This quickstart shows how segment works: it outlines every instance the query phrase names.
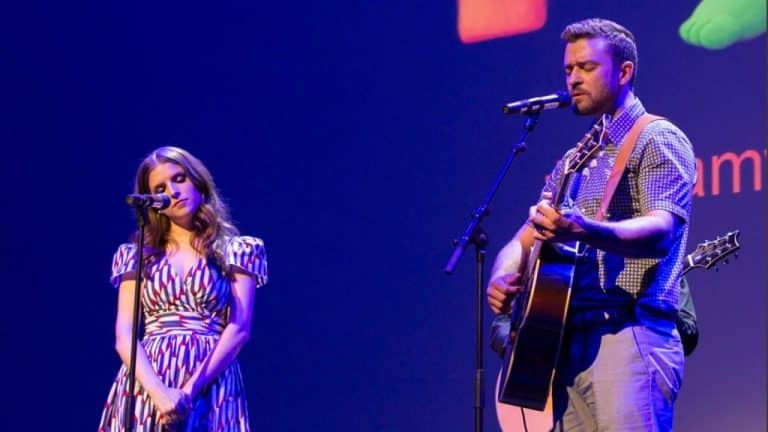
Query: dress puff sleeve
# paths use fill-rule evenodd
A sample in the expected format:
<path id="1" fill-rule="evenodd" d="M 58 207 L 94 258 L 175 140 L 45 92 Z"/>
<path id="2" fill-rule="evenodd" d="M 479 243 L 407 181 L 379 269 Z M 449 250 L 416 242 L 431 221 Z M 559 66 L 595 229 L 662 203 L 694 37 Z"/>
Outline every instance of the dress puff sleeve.
<path id="1" fill-rule="evenodd" d="M 267 261 L 265 249 L 263 241 L 259 238 L 247 236 L 238 236 L 231 239 L 226 250 L 226 262 L 228 266 L 233 266 L 241 270 L 250 275 L 254 278 L 257 287 L 264 286 L 267 282 Z"/>
<path id="2" fill-rule="evenodd" d="M 129 273 L 135 273 L 136 267 L 136 245 L 131 243 L 127 243 L 120 245 L 113 258 L 110 281 L 116 288 L 120 285 L 123 276 Z"/>

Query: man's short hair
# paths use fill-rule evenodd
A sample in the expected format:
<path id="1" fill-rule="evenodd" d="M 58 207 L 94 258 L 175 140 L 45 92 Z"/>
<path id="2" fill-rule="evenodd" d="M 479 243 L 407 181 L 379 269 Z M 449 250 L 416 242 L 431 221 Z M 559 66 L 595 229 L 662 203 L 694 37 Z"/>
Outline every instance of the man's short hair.
<path id="1" fill-rule="evenodd" d="M 613 58 L 615 65 L 619 66 L 625 61 L 631 61 L 634 65 L 634 72 L 630 82 L 630 87 L 634 87 L 634 82 L 637 75 L 638 65 L 638 57 L 635 37 L 628 29 L 617 23 L 606 19 L 598 18 L 591 18 L 570 24 L 562 31 L 561 39 L 567 43 L 571 43 L 584 38 L 588 39 L 601 38 L 607 41 L 611 49 Z"/>

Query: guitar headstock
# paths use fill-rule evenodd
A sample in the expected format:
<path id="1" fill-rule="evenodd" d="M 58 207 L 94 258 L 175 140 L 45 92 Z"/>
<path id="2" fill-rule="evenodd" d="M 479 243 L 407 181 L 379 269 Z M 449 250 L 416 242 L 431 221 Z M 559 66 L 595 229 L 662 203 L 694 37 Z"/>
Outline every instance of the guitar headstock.
<path id="1" fill-rule="evenodd" d="M 739 240 L 740 230 L 735 230 L 713 240 L 700 243 L 692 253 L 686 256 L 684 264 L 684 272 L 696 267 L 708 269 L 735 252 L 740 248 Z"/>
<path id="2" fill-rule="evenodd" d="M 569 174 L 577 172 L 582 169 L 587 162 L 601 149 L 601 142 L 600 137 L 610 117 L 606 114 L 600 120 L 596 121 L 592 127 L 582 138 L 576 145 L 574 150 L 566 156 L 564 166 L 564 173 Z"/>

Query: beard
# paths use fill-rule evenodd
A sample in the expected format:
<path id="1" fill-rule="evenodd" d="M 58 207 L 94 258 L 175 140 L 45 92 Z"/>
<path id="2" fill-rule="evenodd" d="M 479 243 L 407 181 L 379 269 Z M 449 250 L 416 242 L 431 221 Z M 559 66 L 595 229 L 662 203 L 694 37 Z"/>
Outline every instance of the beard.
<path id="1" fill-rule="evenodd" d="M 591 92 L 581 97 L 580 103 L 572 102 L 571 109 L 574 114 L 581 116 L 598 116 L 607 113 L 612 112 L 616 101 L 608 95 L 599 94 L 596 99 Z"/>
<path id="2" fill-rule="evenodd" d="M 594 115 L 598 114 L 598 111 L 593 103 L 584 103 L 581 107 L 576 104 L 572 104 L 571 109 L 574 114 L 581 116 L 587 116 Z"/>

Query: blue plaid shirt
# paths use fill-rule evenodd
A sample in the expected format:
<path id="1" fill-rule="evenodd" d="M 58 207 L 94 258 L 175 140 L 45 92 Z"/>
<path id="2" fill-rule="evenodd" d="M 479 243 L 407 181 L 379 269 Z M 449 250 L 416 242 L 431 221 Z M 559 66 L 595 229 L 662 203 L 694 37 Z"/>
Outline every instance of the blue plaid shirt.
<path id="1" fill-rule="evenodd" d="M 661 258 L 626 258 L 587 246 L 584 259 L 577 264 L 572 301 L 573 308 L 588 305 L 626 303 L 631 299 L 654 311 L 671 315 L 678 309 L 679 275 L 686 246 L 696 173 L 696 164 L 691 143 L 682 131 L 667 120 L 658 120 L 649 124 L 640 135 L 607 211 L 606 220 L 617 221 L 638 217 L 654 210 L 665 210 L 685 221 L 674 234 L 674 242 L 667 257 Z M 594 218 L 602 199 L 605 187 L 619 149 L 635 121 L 646 111 L 637 98 L 606 126 L 603 151 L 583 170 L 574 205 L 587 217 Z M 548 178 L 542 192 L 555 192 L 564 164 L 562 159 Z"/>

